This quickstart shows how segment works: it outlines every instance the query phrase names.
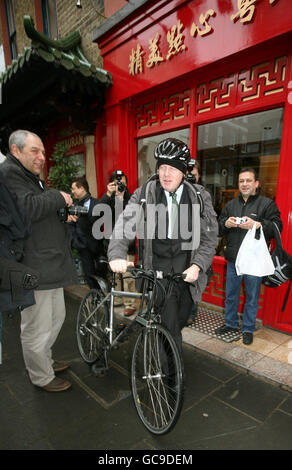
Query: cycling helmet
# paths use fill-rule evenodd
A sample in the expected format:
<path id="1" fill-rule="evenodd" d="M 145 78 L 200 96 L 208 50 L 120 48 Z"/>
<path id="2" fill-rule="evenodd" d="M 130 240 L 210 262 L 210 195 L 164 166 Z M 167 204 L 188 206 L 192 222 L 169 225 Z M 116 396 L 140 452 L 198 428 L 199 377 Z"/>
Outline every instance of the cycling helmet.
<path id="1" fill-rule="evenodd" d="M 167 138 L 159 143 L 155 149 L 154 156 L 157 161 L 157 170 L 160 165 L 164 164 L 175 167 L 181 171 L 185 174 L 187 170 L 187 165 L 189 160 L 191 156 L 188 146 L 183 142 L 177 139 L 173 138 Z"/>

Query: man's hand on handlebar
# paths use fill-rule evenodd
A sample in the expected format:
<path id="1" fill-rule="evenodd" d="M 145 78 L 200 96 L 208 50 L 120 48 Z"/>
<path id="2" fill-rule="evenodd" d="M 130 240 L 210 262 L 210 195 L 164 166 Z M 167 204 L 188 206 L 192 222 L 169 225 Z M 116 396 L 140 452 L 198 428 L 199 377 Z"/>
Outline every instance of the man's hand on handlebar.
<path id="1" fill-rule="evenodd" d="M 200 270 L 199 266 L 198 266 L 194 264 L 191 266 L 182 273 L 186 275 L 186 276 L 184 280 L 186 282 L 192 283 L 196 281 L 198 278 Z"/>
<path id="2" fill-rule="evenodd" d="M 113 272 L 118 273 L 124 273 L 126 272 L 128 267 L 131 266 L 132 266 L 133 268 L 134 264 L 133 262 L 130 262 L 124 259 L 117 259 L 109 262 L 110 268 Z"/>

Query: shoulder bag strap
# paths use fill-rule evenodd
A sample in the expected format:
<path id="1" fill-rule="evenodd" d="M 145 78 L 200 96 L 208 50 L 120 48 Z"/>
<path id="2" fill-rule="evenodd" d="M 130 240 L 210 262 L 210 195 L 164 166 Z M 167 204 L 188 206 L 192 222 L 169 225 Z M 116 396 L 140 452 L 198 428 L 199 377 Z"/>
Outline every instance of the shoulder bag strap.
<path id="1" fill-rule="evenodd" d="M 273 222 L 274 236 L 276 242 L 276 246 L 280 247 L 282 250 L 283 248 L 281 237 L 281 234 L 277 225 L 275 222 Z"/>

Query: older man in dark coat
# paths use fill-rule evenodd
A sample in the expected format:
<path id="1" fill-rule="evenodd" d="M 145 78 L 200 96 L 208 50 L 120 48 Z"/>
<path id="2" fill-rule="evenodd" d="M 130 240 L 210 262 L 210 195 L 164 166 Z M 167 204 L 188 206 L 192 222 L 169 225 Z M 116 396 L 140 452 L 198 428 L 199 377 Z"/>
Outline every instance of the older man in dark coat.
<path id="1" fill-rule="evenodd" d="M 21 316 L 21 340 L 25 364 L 32 383 L 48 391 L 54 392 L 66 390 L 71 386 L 70 382 L 55 377 L 55 373 L 68 367 L 67 363 L 52 360 L 52 347 L 59 333 L 65 318 L 65 308 L 63 287 L 77 283 L 76 273 L 70 247 L 70 240 L 66 225 L 60 221 L 57 213 L 59 209 L 72 204 L 70 195 L 54 189 L 49 189 L 39 177 L 45 162 L 45 153 L 44 146 L 40 138 L 34 133 L 23 130 L 19 130 L 12 133 L 9 139 L 9 151 L 6 161 L 0 165 L 0 172 L 5 179 L 10 190 L 16 195 L 18 206 L 24 210 L 30 216 L 32 227 L 31 235 L 25 240 L 23 262 L 40 273 L 39 285 L 35 293 L 36 304 L 23 310 Z"/>

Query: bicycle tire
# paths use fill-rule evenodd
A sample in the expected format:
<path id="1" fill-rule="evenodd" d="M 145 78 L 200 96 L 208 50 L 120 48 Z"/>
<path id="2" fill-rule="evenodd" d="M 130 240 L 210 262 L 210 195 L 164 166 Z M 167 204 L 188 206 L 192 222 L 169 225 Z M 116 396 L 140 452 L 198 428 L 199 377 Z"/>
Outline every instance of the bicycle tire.
<path id="1" fill-rule="evenodd" d="M 104 352 L 106 339 L 105 329 L 108 325 L 109 313 L 107 303 L 103 303 L 103 305 L 99 307 L 98 306 L 104 298 L 104 294 L 98 289 L 91 289 L 83 298 L 80 305 L 77 316 L 76 332 L 78 348 L 81 356 L 86 363 L 90 365 L 96 362 L 101 356 L 102 358 Z"/>
<path id="2" fill-rule="evenodd" d="M 182 359 L 174 340 L 169 332 L 162 325 L 154 323 L 149 327 L 144 328 L 138 337 L 133 351 L 131 373 L 131 377 L 132 393 L 136 409 L 141 420 L 145 427 L 152 433 L 158 435 L 163 435 L 170 431 L 175 425 L 180 415 L 183 404 L 184 396 L 184 372 Z"/>

